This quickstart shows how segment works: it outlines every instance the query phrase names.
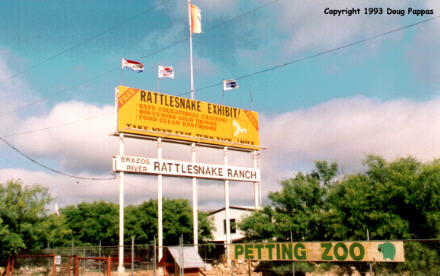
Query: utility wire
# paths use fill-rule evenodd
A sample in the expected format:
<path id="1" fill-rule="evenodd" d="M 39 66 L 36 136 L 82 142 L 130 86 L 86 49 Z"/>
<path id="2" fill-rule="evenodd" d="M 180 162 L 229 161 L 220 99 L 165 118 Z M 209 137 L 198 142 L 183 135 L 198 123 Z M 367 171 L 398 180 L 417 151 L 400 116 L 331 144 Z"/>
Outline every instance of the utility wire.
<path id="1" fill-rule="evenodd" d="M 151 10 L 146 10 L 142 12 L 128 18 L 119 23 L 114 25 L 103 31 L 82 41 L 47 58 L 38 63 L 32 65 L 25 70 L 23 71 L 18 72 L 11 76 L 7 78 L 3 79 L 0 80 L 0 82 L 4 82 L 12 79 L 37 67 L 46 63 L 68 52 L 72 51 L 72 50 L 99 38 L 119 27 L 126 24 L 127 23 L 134 20 L 150 11 Z"/>
<path id="2" fill-rule="evenodd" d="M 99 181 L 106 180 L 112 180 L 116 179 L 116 176 L 115 176 L 111 178 L 102 178 L 86 177 L 78 176 L 66 173 L 49 167 L 39 162 L 32 158 L 28 155 L 23 152 L 16 147 L 11 144 L 6 140 L 2 137 L 0 137 L 0 141 L 1 140 L 7 145 L 18 153 L 37 165 L 45 169 L 64 176 L 73 178 L 77 179 L 88 180 L 101 180 Z"/>
<path id="3" fill-rule="evenodd" d="M 251 73 L 234 78 L 237 79 L 243 79 L 248 78 L 255 75 L 263 73 L 280 68 L 285 66 L 304 61 L 334 52 L 372 40 L 388 35 L 392 33 L 404 30 L 439 18 L 440 16 L 437 16 L 395 29 L 373 36 L 360 40 L 327 50 L 308 56 L 304 57 L 282 64 Z M 222 82 L 218 82 L 198 89 L 197 91 L 204 90 L 222 85 Z M 46 128 L 33 130 L 28 132 L 34 132 L 56 127 L 63 126 L 63 124 L 59 124 L 61 125 L 51 126 Z M 26 132 L 22 133 L 17 133 L 6 136 L 7 137 L 25 134 Z M 191 92 L 184 92 L 186 93 L 177 94 L 177 96 L 181 96 L 189 94 Z M 87 118 L 79 121 L 86 121 L 84 120 L 95 119 L 93 118 Z M 72 121 L 65 124 L 72 124 L 78 121 Z M 113 69 L 108 71 L 115 71 Z M 92 79 L 86 82 L 94 80 Z"/>
<path id="4" fill-rule="evenodd" d="M 244 79 L 260 74 L 293 64 L 297 63 L 325 55 L 347 48 L 386 36 L 393 33 L 408 29 L 415 26 L 435 20 L 440 18 L 440 16 L 436 16 L 412 24 L 401 27 L 382 33 L 372 36 L 356 41 L 323 51 L 307 56 L 290 61 L 282 64 L 267 68 L 262 70 L 247 74 L 239 76 L 233 79 L 237 80 Z M 197 91 L 204 90 L 222 85 L 222 81 L 217 83 L 213 84 L 197 89 Z M 191 92 L 185 92 L 177 95 L 178 96 L 187 95 Z"/>
<path id="5" fill-rule="evenodd" d="M 273 0 L 239 15 L 221 23 L 218 25 L 211 28 L 203 33 L 207 33 L 212 31 L 222 26 L 230 23 L 244 16 L 252 13 L 258 10 L 280 1 L 281 0 Z M 111 31 L 111 28 L 98 35 L 80 43 L 53 56 L 45 60 L 38 64 L 33 65 L 31 68 L 33 68 L 49 61 L 75 48 L 80 46 L 101 36 L 110 31 Z M 64 89 L 57 92 L 64 92 L 72 90 L 80 86 L 90 82 L 98 79 L 112 72 L 116 71 L 120 69 L 120 67 L 115 68 L 106 71 L 92 78 L 74 86 L 69 88 Z M 135 59 L 142 60 L 153 56 L 189 40 L 186 38 L 175 42 L 169 45 L 159 49 L 145 56 L 139 57 Z M 4 113 L 0 114 L 0 117 L 19 111 L 27 107 L 32 104 L 35 104 L 46 101 L 48 98 L 48 96 L 37 101 L 31 102 L 23 105 L 15 109 L 8 111 Z M 127 20 L 120 24 L 122 25 L 143 14 L 142 12 L 134 17 Z M 0 82 L 8 80 L 13 78 L 24 72 L 20 72 L 15 74 L 8 79 L 0 80 Z M 113 27 L 119 27 L 117 25 Z"/>
<path id="6" fill-rule="evenodd" d="M 108 114 L 104 114 L 92 117 L 83 118 L 83 119 L 66 122 L 55 125 L 53 125 L 38 129 L 34 129 L 21 132 L 11 133 L 13 134 L 4 135 L 5 138 L 17 136 L 20 136 L 26 134 L 42 131 L 52 129 L 52 128 L 63 127 L 69 125 L 75 124 L 83 121 L 87 121 L 95 119 L 102 117 L 105 117 L 116 114 L 114 113 L 106 113 Z"/>

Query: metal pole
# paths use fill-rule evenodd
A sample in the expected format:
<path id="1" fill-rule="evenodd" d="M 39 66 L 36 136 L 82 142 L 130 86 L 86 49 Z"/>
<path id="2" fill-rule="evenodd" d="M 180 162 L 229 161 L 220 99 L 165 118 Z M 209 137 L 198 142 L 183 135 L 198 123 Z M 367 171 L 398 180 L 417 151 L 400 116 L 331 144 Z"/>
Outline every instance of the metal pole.
<path id="1" fill-rule="evenodd" d="M 224 105 L 224 91 L 225 93 L 224 89 L 224 85 L 225 81 L 223 78 L 222 83 L 222 105 Z"/>
<path id="2" fill-rule="evenodd" d="M 252 85 L 250 88 L 250 108 L 252 111 L 253 107 L 253 100 L 252 89 Z"/>
<path id="3" fill-rule="evenodd" d="M 191 8 L 190 6 L 191 2 L 192 1 L 188 0 L 188 4 L 189 28 L 189 34 L 190 52 L 190 74 L 191 80 L 190 78 L 191 92 L 191 99 L 195 99 L 194 90 L 193 68 L 193 62 L 192 45 L 192 41 L 191 22 Z"/>
<path id="4" fill-rule="evenodd" d="M 126 271 L 125 270 L 123 262 L 124 258 L 124 172 L 120 172 L 119 203 L 119 244 L 118 267 L 118 273 L 123 273 Z M 124 155 L 124 134 L 120 132 L 120 155 Z"/>
<path id="5" fill-rule="evenodd" d="M 260 206 L 259 198 L 259 182 L 257 181 L 255 182 L 254 183 L 254 199 L 255 209 L 256 211 L 259 210 Z M 253 167 L 254 169 L 258 169 L 258 154 L 256 150 L 254 150 L 253 153 Z"/>
<path id="6" fill-rule="evenodd" d="M 194 176 L 194 178 L 192 178 L 193 198 L 193 242 L 196 252 L 198 248 L 198 195 L 197 184 L 197 180 Z M 191 150 L 192 148 L 192 162 L 195 163 L 196 161 L 196 148 L 195 143 L 192 143 Z"/>
<path id="7" fill-rule="evenodd" d="M 124 59 L 122 56 L 121 61 L 121 72 L 120 81 L 120 85 L 122 85 L 123 81 L 123 75 L 122 60 Z"/>
<path id="8" fill-rule="evenodd" d="M 293 260 L 292 263 L 292 275 L 295 276 L 295 264 Z M 290 239 L 293 244 L 293 240 L 292 231 L 290 231 Z"/>
<path id="9" fill-rule="evenodd" d="M 374 275 L 373 274 L 372 265 L 371 261 L 369 264 L 370 276 Z M 367 227 L 367 240 L 369 241 L 370 240 L 369 235 L 369 231 Z"/>
<path id="10" fill-rule="evenodd" d="M 153 268 L 154 274 L 154 276 L 156 276 L 156 272 L 157 258 L 157 251 L 156 240 L 156 236 L 154 236 L 154 258 L 153 256 L 154 264 Z"/>
<path id="11" fill-rule="evenodd" d="M 235 262 L 232 262 L 231 265 L 231 275 L 234 276 L 234 266 Z"/>
<path id="12" fill-rule="evenodd" d="M 99 250 L 98 255 L 99 253 L 99 258 L 101 258 L 101 240 L 99 240 Z M 99 265 L 99 271 L 101 271 L 101 261 L 100 259 L 98 263 Z"/>
<path id="13" fill-rule="evenodd" d="M 133 276 L 134 272 L 134 236 L 130 237 L 132 238 L 131 243 L 131 276 Z"/>
<path id="14" fill-rule="evenodd" d="M 158 228 L 158 259 L 161 260 L 163 255 L 163 227 L 162 223 L 163 219 L 162 208 L 162 202 L 163 194 L 162 190 L 163 186 L 162 179 L 162 175 L 158 175 Z M 162 159 L 162 138 L 158 138 L 157 143 L 157 156 L 159 160 Z"/>
<path id="15" fill-rule="evenodd" d="M 230 224 L 229 195 L 229 180 L 225 180 L 224 185 L 225 208 L 225 212 L 226 230 L 226 249 L 228 246 L 231 242 Z M 228 167 L 228 148 L 224 146 L 224 163 L 225 167 Z M 227 253 L 227 248 L 226 250 L 227 260 L 229 264 L 230 262 L 229 256 Z"/>
<path id="16" fill-rule="evenodd" d="M 183 240 L 183 236 L 182 234 L 179 240 L 180 240 L 180 248 L 181 252 L 180 257 L 181 264 L 180 269 L 180 275 L 183 276 L 184 276 L 184 267 L 185 269 L 184 260 L 184 253 Z"/>

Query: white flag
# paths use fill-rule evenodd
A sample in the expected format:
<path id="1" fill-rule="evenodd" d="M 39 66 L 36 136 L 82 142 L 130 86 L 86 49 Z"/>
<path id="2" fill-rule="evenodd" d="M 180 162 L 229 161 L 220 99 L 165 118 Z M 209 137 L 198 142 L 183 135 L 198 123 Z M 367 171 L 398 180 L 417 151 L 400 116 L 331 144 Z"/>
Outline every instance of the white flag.
<path id="1" fill-rule="evenodd" d="M 173 66 L 163 66 L 159 65 L 158 68 L 158 78 L 173 78 L 174 80 L 174 70 Z"/>
<path id="2" fill-rule="evenodd" d="M 54 213 L 58 216 L 60 216 L 60 214 L 57 202 L 55 202 L 54 205 Z"/>
<path id="3" fill-rule="evenodd" d="M 223 90 L 230 90 L 234 89 L 239 88 L 239 86 L 237 82 L 235 80 L 231 79 L 232 80 L 223 80 Z"/>

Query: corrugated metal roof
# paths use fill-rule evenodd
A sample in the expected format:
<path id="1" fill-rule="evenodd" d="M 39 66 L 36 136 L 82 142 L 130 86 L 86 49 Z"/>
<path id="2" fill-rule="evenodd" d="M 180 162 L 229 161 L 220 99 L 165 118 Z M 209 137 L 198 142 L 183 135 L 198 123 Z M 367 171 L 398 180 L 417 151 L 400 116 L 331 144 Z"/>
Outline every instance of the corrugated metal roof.
<path id="1" fill-rule="evenodd" d="M 182 261 L 180 257 L 181 252 L 183 252 L 183 264 L 184 262 L 183 268 L 200 268 L 206 266 L 198 253 L 194 247 L 179 247 L 175 246 L 177 247 L 167 247 L 170 253 L 179 267 L 182 267 L 181 263 Z"/>

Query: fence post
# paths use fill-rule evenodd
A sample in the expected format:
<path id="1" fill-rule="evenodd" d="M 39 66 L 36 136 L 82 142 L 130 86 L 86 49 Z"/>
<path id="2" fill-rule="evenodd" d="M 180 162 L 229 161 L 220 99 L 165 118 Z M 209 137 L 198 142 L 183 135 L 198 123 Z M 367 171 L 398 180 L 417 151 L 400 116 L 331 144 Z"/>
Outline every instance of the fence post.
<path id="1" fill-rule="evenodd" d="M 231 275 L 234 276 L 234 263 L 236 262 L 232 261 L 231 262 Z"/>
<path id="2" fill-rule="evenodd" d="M 78 276 L 79 274 L 79 262 L 78 257 L 76 254 L 74 257 L 74 261 L 73 276 Z"/>
<path id="3" fill-rule="evenodd" d="M 107 276 L 111 276 L 111 258 L 109 255 L 107 258 Z"/>
<path id="4" fill-rule="evenodd" d="M 9 255 L 8 258 L 6 268 L 6 272 L 5 270 L 6 274 L 6 276 L 9 276 L 10 264 L 10 259 L 11 259 Z"/>
<path id="5" fill-rule="evenodd" d="M 71 266 L 71 256 L 68 256 L 68 264 L 67 271 L 67 275 L 70 276 Z"/>
<path id="6" fill-rule="evenodd" d="M 156 238 L 154 235 L 154 276 L 156 276 L 156 271 L 157 257 L 157 253 L 156 242 Z"/>
<path id="7" fill-rule="evenodd" d="M 131 276 L 133 276 L 134 272 L 134 236 L 132 236 L 131 251 Z"/>
<path id="8" fill-rule="evenodd" d="M 99 258 L 103 257 L 101 255 L 101 240 L 99 240 Z M 99 268 L 98 268 L 100 272 L 101 270 L 101 260 L 99 260 L 98 265 L 99 263 Z"/>
<path id="9" fill-rule="evenodd" d="M 14 271 L 15 260 L 15 256 L 13 256 L 11 262 L 11 271 L 10 269 L 11 276 L 13 275 Z"/>
<path id="10" fill-rule="evenodd" d="M 55 264 L 56 253 L 54 253 L 53 256 L 53 271 L 52 275 L 55 276 L 56 276 L 56 262 Z"/>

